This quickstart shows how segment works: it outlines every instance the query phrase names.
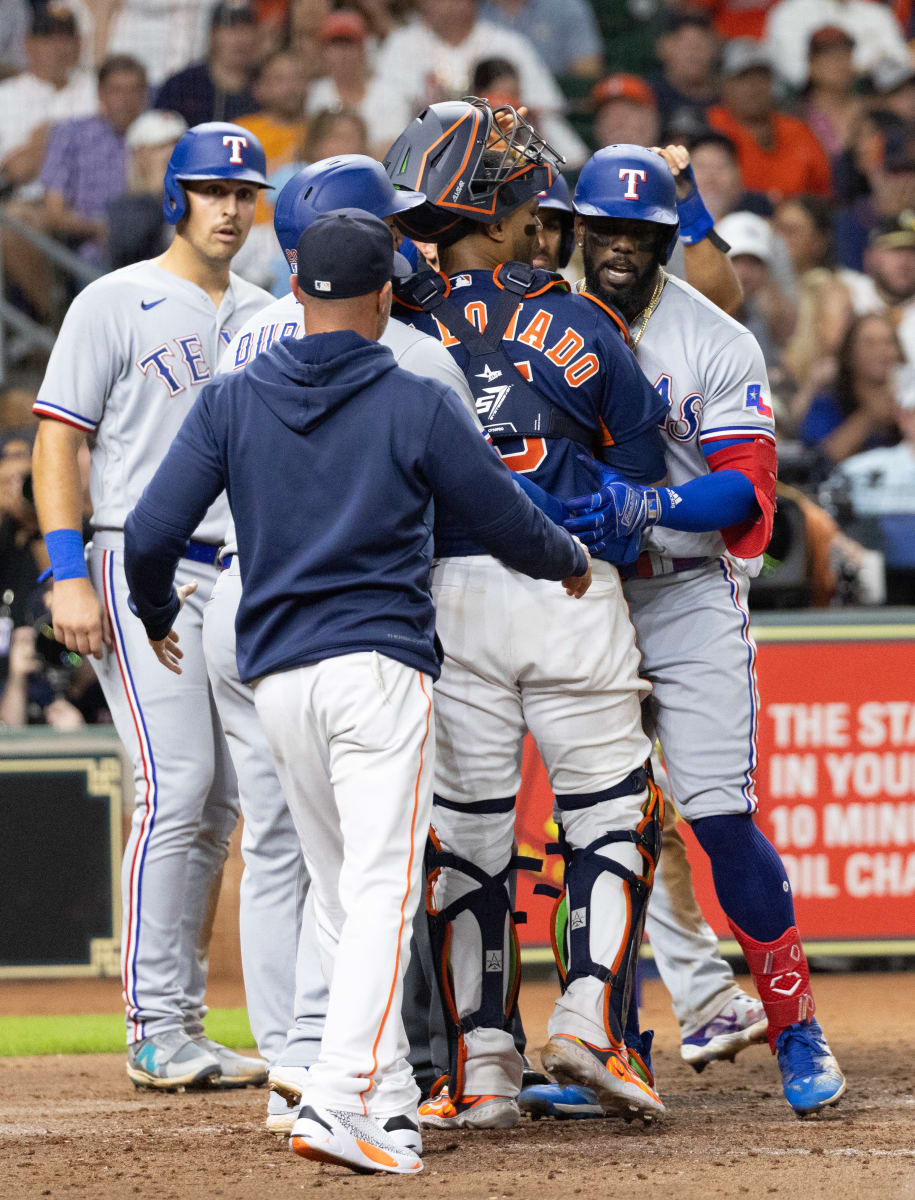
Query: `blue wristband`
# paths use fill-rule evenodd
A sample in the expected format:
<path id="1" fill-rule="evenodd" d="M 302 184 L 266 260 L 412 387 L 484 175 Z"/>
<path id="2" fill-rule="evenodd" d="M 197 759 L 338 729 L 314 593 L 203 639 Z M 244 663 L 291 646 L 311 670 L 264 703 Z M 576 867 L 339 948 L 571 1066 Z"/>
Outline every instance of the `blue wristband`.
<path id="1" fill-rule="evenodd" d="M 695 188 L 688 196 L 677 201 L 677 210 L 680 223 L 680 238 L 685 244 L 690 245 L 697 243 L 704 239 L 714 227 L 714 219 L 708 211 L 697 188 Z"/>
<path id="2" fill-rule="evenodd" d="M 76 578 L 87 578 L 88 574 L 81 531 L 73 529 L 63 528 L 48 532 L 44 538 L 51 564 L 51 571 L 55 582 Z"/>

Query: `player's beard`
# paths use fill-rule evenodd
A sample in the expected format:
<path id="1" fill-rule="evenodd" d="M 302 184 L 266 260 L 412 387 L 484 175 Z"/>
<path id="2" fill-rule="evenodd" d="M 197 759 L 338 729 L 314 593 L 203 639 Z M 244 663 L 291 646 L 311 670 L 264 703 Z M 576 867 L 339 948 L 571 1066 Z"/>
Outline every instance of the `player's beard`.
<path id="1" fill-rule="evenodd" d="M 658 263 L 655 258 L 642 273 L 633 276 L 631 282 L 624 286 L 604 287 L 601 282 L 600 273 L 601 266 L 613 265 L 614 259 L 604 258 L 598 264 L 586 244 L 583 249 L 586 288 L 588 292 L 619 310 L 630 324 L 642 312 L 649 302 L 657 282 Z M 627 266 L 632 267 L 631 261 L 627 261 Z"/>

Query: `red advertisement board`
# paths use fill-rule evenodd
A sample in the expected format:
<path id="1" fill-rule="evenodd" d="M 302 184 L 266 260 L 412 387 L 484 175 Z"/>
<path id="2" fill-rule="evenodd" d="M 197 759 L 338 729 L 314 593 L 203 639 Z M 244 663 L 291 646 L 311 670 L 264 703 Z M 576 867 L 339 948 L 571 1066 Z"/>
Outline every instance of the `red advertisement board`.
<path id="1" fill-rule="evenodd" d="M 799 926 L 805 939 L 874 950 L 876 943 L 896 942 L 907 951 L 915 950 L 915 641 L 905 639 L 903 627 L 758 628 L 760 712 L 757 787 L 760 826 L 783 856 L 793 887 Z M 526 747 L 523 788 L 519 797 L 518 838 L 526 853 L 539 853 L 551 833 L 551 796 L 544 770 L 532 744 Z M 518 907 L 528 912 L 528 924 L 519 930 L 524 945 L 547 945 L 550 901 L 531 895 L 535 876 L 519 877 Z M 722 938 L 731 936 L 716 901 L 706 858 L 688 835 L 696 893 L 707 919 Z M 547 858 L 544 876 L 551 881 L 561 878 L 561 862 Z"/>

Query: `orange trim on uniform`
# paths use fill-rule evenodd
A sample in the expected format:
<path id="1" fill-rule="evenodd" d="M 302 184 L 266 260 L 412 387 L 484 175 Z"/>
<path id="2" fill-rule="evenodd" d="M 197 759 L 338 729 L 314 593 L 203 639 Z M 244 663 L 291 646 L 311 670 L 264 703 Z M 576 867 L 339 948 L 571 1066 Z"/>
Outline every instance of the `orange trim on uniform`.
<path id="1" fill-rule="evenodd" d="M 599 415 L 599 431 L 601 438 L 601 447 L 609 447 L 614 445 L 615 441 L 604 421 Z"/>
<path id="2" fill-rule="evenodd" d="M 607 313 L 618 327 L 628 346 L 630 339 L 629 329 L 627 325 L 620 315 L 612 308 L 600 299 L 589 292 L 583 290 L 576 293 L 597 305 Z"/>
<path id="3" fill-rule="evenodd" d="M 400 974 L 399 966 L 403 933 L 405 924 L 405 908 L 410 892 L 410 881 L 415 850 L 415 829 L 418 810 L 419 789 L 424 763 L 424 750 L 430 729 L 432 702 L 431 696 L 426 691 L 422 673 L 418 673 L 421 690 L 427 701 L 427 709 L 424 734 L 420 745 L 419 762 L 414 788 L 414 797 L 410 828 L 410 847 L 406 875 L 406 887 L 400 907 L 400 921 L 397 938 L 394 971 L 385 1008 L 372 1049 L 373 1066 L 368 1076 L 369 1085 L 360 1096 L 364 1113 L 366 1113 L 365 1096 L 373 1087 L 373 1079 L 378 1067 L 377 1050 L 390 1011 Z"/>

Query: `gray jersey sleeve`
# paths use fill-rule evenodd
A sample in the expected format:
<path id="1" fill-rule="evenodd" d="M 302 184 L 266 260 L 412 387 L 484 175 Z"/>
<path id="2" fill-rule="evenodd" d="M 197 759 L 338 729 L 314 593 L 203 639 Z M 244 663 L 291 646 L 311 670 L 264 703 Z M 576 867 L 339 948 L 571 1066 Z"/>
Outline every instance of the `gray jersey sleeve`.
<path id="1" fill-rule="evenodd" d="M 50 416 L 90 433 L 94 431 L 102 418 L 107 398 L 122 368 L 125 351 L 124 341 L 116 316 L 113 293 L 103 285 L 92 284 L 75 298 L 66 315 L 55 343 L 33 411 L 40 416 Z"/>
<path id="2" fill-rule="evenodd" d="M 423 336 L 408 347 L 398 359 L 399 365 L 414 374 L 433 379 L 450 387 L 459 397 L 477 425 L 480 424 L 475 408 L 474 401 L 467 380 L 452 356 L 443 346 L 432 337 Z"/>

